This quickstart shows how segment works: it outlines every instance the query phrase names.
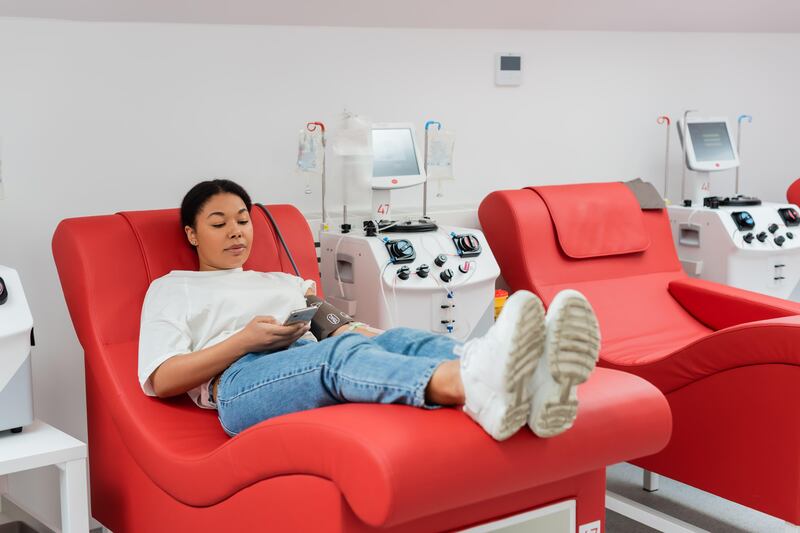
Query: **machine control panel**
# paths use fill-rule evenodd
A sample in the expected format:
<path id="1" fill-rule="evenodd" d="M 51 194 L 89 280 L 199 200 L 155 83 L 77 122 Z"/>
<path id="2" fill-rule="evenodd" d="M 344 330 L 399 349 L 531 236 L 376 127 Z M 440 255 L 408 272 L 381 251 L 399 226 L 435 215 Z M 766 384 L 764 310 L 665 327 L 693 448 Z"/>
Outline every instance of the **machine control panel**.
<path id="1" fill-rule="evenodd" d="M 462 257 L 475 257 L 480 255 L 482 250 L 480 242 L 476 236 L 472 234 L 461 234 L 451 233 L 452 239 L 457 251 L 458 255 Z"/>
<path id="2" fill-rule="evenodd" d="M 740 231 L 745 230 L 751 230 L 755 228 L 755 222 L 749 212 L 745 211 L 736 211 L 731 214 L 732 218 L 737 227 Z"/>
<path id="3" fill-rule="evenodd" d="M 411 242 L 405 239 L 391 240 L 386 239 L 385 243 L 391 262 L 396 264 L 411 263 L 416 259 L 416 253 Z"/>
<path id="4" fill-rule="evenodd" d="M 786 226 L 796 226 L 800 225 L 800 214 L 793 208 L 779 208 L 778 212 L 784 222 Z"/>
<path id="5" fill-rule="evenodd" d="M 800 290 L 800 239 L 796 228 L 800 227 L 800 207 L 786 203 L 763 203 L 759 206 L 720 206 L 716 209 L 668 206 L 673 239 L 683 267 L 689 275 L 783 298 L 796 297 Z M 694 230 L 694 240 L 683 239 L 684 231 Z"/>

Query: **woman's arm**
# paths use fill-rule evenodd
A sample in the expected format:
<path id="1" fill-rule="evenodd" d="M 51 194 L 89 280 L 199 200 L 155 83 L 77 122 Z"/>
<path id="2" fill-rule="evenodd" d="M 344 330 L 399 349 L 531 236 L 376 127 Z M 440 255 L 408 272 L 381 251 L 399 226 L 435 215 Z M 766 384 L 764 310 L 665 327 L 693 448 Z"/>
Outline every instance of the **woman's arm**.
<path id="1" fill-rule="evenodd" d="M 278 324 L 273 317 L 261 316 L 253 319 L 245 328 L 218 344 L 192 353 L 177 355 L 166 360 L 151 375 L 153 389 L 158 397 L 164 398 L 182 394 L 204 383 L 225 370 L 231 364 L 247 353 L 278 349 L 289 346 L 308 331 L 308 324 L 300 323 L 284 326 Z"/>

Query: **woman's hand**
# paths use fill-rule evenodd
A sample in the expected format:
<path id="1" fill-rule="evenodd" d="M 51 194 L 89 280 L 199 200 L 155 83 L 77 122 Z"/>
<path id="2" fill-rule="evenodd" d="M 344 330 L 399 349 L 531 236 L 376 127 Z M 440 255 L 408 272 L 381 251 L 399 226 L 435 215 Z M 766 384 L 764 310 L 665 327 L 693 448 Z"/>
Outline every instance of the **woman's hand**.
<path id="1" fill-rule="evenodd" d="M 271 316 L 255 316 L 237 335 L 242 344 L 243 354 L 254 352 L 261 352 L 275 350 L 288 347 L 310 330 L 310 324 L 302 322 L 293 324 L 287 326 L 281 325 Z"/>

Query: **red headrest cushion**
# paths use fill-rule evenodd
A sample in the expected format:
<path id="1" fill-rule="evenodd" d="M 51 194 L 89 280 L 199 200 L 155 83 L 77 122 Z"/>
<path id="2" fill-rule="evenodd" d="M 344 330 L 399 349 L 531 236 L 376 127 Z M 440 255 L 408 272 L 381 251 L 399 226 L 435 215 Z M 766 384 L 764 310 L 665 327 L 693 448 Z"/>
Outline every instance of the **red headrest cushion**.
<path id="1" fill-rule="evenodd" d="M 640 206 L 634 194 L 621 182 L 531 187 L 545 202 L 555 229 L 561 249 L 569 257 L 579 259 L 625 254 L 645 251 L 650 246 L 650 238 L 645 228 Z"/>

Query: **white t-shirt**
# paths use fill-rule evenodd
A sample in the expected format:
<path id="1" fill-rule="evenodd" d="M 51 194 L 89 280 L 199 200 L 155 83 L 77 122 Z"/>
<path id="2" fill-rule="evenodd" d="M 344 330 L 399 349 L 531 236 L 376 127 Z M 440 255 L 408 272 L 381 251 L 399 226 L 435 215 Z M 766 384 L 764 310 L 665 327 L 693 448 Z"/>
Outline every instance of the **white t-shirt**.
<path id="1" fill-rule="evenodd" d="M 165 360 L 177 355 L 191 353 L 214 345 L 226 339 L 242 329 L 257 315 L 271 315 L 281 324 L 292 310 L 306 307 L 305 295 L 309 288 L 315 288 L 315 282 L 284 273 L 247 271 L 236 269 L 215 271 L 174 271 L 153 281 L 147 291 L 142 310 L 138 363 L 138 377 L 144 394 L 155 396 L 151 375 Z M 212 409 L 216 406 L 209 401 L 207 382 L 187 392 L 199 407 Z M 305 337 L 313 339 L 309 331 Z"/>

